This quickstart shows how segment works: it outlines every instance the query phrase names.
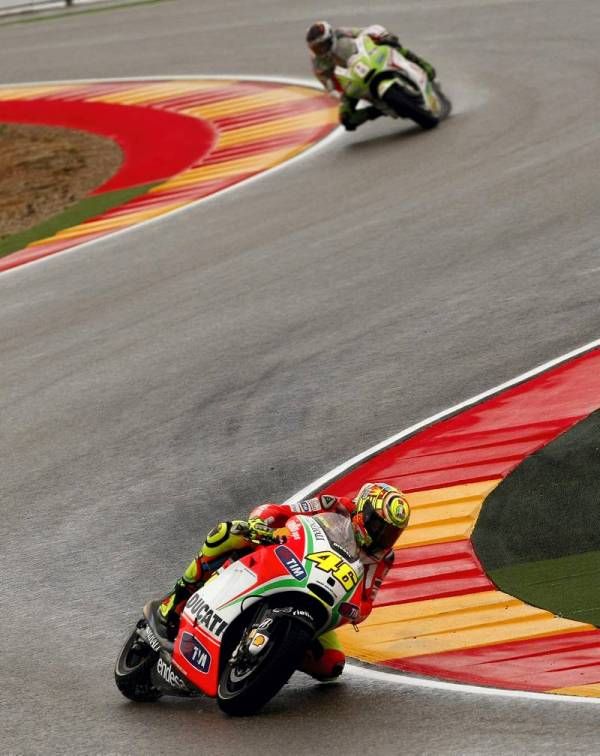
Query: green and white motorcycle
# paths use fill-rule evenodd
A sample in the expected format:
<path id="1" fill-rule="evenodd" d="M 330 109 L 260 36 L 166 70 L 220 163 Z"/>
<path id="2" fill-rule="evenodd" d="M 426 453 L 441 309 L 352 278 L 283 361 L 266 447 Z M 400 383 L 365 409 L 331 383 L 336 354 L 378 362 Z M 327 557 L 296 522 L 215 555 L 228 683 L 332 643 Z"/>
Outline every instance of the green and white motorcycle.
<path id="1" fill-rule="evenodd" d="M 395 118 L 409 118 L 425 129 L 430 129 L 435 127 L 451 113 L 451 101 L 444 95 L 438 82 L 429 80 L 426 73 L 421 67 L 405 58 L 397 49 L 386 45 L 377 45 L 366 35 L 361 35 L 355 39 L 343 41 L 354 45 L 347 56 L 347 67 L 336 66 L 335 76 L 344 93 L 349 97 L 369 102 L 388 116 Z"/>

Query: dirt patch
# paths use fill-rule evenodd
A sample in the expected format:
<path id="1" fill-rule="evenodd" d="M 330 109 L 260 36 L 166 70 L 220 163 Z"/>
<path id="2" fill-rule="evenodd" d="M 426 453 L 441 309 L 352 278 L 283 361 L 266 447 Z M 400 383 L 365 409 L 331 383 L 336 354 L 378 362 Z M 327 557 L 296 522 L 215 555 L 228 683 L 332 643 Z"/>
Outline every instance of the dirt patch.
<path id="1" fill-rule="evenodd" d="M 118 170 L 123 158 L 120 148 L 111 140 L 80 131 L 63 128 L 16 124 L 0 124 L 0 239 L 24 231 L 53 216 L 80 200 L 109 178 Z"/>

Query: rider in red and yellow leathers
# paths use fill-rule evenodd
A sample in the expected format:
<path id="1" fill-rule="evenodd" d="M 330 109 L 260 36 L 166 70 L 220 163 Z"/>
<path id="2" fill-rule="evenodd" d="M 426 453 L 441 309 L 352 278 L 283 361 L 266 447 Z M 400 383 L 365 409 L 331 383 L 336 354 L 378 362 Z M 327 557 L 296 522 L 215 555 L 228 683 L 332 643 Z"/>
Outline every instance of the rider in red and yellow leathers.
<path id="1" fill-rule="evenodd" d="M 393 545 L 407 525 L 410 512 L 407 501 L 398 489 L 385 483 L 365 483 L 354 500 L 343 497 L 323 495 L 292 504 L 267 503 L 253 509 L 248 520 L 222 521 L 209 532 L 202 547 L 176 584 L 172 592 L 163 599 L 158 611 L 159 617 L 166 627 L 166 635 L 172 639 L 176 635 L 181 612 L 188 598 L 228 560 L 236 558 L 260 546 L 284 537 L 286 521 L 295 514 L 314 515 L 324 511 L 338 511 L 350 515 L 361 561 L 364 566 L 363 587 L 359 615 L 353 622 L 361 622 L 370 614 L 376 594 L 393 561 Z M 301 670 L 321 681 L 334 679 L 342 673 L 346 659 L 333 630 L 318 637 L 307 652 Z"/>

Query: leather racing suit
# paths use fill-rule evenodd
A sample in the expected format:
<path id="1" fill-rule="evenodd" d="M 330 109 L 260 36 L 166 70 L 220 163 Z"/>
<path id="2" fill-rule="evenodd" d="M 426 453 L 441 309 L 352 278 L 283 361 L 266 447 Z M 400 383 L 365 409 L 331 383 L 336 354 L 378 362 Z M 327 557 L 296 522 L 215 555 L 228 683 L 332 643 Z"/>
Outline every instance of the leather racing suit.
<path id="1" fill-rule="evenodd" d="M 383 114 L 374 106 L 357 109 L 359 100 L 348 96 L 344 93 L 335 75 L 335 65 L 346 67 L 349 59 L 356 51 L 351 41 L 364 33 L 376 44 L 386 45 L 396 48 L 405 58 L 421 67 L 426 73 L 429 79 L 433 81 L 436 76 L 436 69 L 428 62 L 406 47 L 401 45 L 397 36 L 390 33 L 382 25 L 372 25 L 363 29 L 357 28 L 341 27 L 334 30 L 334 45 L 332 50 L 323 55 L 316 55 L 311 52 L 313 72 L 326 89 L 331 92 L 335 91 L 341 94 L 339 113 L 340 122 L 347 130 L 352 131 L 365 122 L 379 117 Z"/>
<path id="2" fill-rule="evenodd" d="M 251 538 L 275 529 L 275 535 L 294 514 L 314 515 L 326 511 L 336 510 L 347 511 L 351 516 L 356 506 L 350 498 L 322 495 L 293 504 L 266 503 L 253 509 L 247 521 L 238 520 L 219 522 L 208 534 L 203 545 L 176 584 L 172 592 L 164 598 L 159 608 L 159 616 L 166 625 L 168 637 L 174 638 L 177 632 L 180 614 L 189 596 L 211 577 L 227 560 L 238 557 L 260 546 Z M 312 645 L 306 653 L 301 670 L 319 680 L 324 681 L 335 679 L 342 673 L 346 658 L 334 631 L 329 631 L 320 636 Z M 353 622 L 361 622 L 370 614 L 377 591 L 394 560 L 392 549 L 377 557 L 371 556 L 361 549 L 360 558 L 364 566 L 363 586 L 358 616 Z"/>

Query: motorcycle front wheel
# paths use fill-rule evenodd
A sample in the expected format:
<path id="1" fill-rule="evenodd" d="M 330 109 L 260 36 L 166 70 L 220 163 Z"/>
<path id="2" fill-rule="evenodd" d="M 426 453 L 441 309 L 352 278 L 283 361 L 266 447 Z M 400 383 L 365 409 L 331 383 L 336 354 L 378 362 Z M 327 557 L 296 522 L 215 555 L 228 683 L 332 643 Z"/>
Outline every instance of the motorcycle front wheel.
<path id="1" fill-rule="evenodd" d="M 439 123 L 440 119 L 429 112 L 416 102 L 414 97 L 412 97 L 397 84 L 393 84 L 387 90 L 381 99 L 399 116 L 403 118 L 408 118 L 414 121 L 424 129 L 431 129 L 436 127 Z"/>
<path id="2" fill-rule="evenodd" d="M 311 630 L 306 626 L 289 618 L 278 619 L 276 631 L 272 633 L 268 647 L 253 659 L 245 655 L 240 661 L 232 657 L 226 662 L 220 677 L 217 698 L 219 707 L 227 714 L 235 716 L 244 716 L 256 713 L 285 685 L 302 660 L 306 649 L 312 638 Z"/>
<path id="3" fill-rule="evenodd" d="M 152 702 L 157 700 L 162 696 L 161 692 L 153 686 L 151 679 L 151 670 L 157 658 L 156 652 L 140 639 L 138 634 L 135 630 L 125 643 L 118 657 L 115 667 L 115 680 L 117 687 L 126 698 L 138 702 Z"/>

